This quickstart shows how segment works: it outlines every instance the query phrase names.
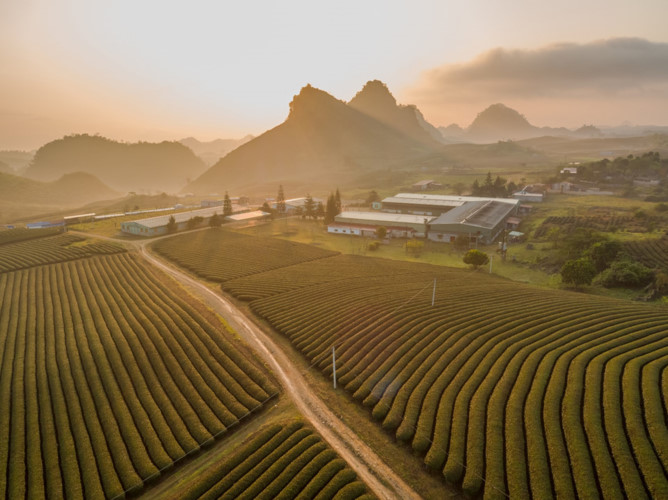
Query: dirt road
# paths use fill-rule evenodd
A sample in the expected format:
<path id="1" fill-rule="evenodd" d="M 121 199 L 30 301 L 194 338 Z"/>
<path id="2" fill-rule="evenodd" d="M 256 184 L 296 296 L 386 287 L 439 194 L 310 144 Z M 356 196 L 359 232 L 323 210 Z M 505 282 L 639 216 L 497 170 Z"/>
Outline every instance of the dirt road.
<path id="1" fill-rule="evenodd" d="M 377 496 L 382 499 L 417 499 L 421 497 L 413 490 L 347 426 L 330 411 L 325 403 L 312 392 L 304 378 L 278 346 L 249 318 L 225 298 L 185 273 L 166 264 L 146 250 L 147 241 L 135 241 L 131 243 L 147 261 L 172 276 L 228 321 L 244 341 L 259 354 L 276 375 L 288 396 L 292 399 L 302 414 L 330 445 L 350 466 Z"/>

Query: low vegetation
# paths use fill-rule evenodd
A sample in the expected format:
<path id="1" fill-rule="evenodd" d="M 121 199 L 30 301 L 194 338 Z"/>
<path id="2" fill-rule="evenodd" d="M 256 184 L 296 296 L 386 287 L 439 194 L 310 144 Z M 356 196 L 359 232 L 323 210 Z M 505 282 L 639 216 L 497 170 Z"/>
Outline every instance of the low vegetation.
<path id="1" fill-rule="evenodd" d="M 18 228 L 0 231 L 0 245 L 15 243 L 21 241 L 25 241 L 33 239 L 56 235 L 62 233 L 63 229 L 62 227 L 54 227 L 50 228 L 31 229 L 23 228 Z"/>
<path id="2" fill-rule="evenodd" d="M 79 236 L 65 233 L 53 236 L 24 240 L 12 244 L 0 245 L 0 273 L 22 269 L 40 265 L 68 261 L 96 255 L 126 252 L 123 247 L 114 243 L 97 240 L 88 240 Z M 44 236 L 43 232 L 40 236 Z"/>
<path id="3" fill-rule="evenodd" d="M 364 257 L 336 256 L 232 280 L 224 284 L 225 289 L 250 303 L 252 310 L 290 340 L 312 365 L 331 377 L 331 347 L 336 346 L 338 383 L 376 418 L 378 424 L 423 455 L 428 468 L 441 473 L 446 481 L 460 485 L 466 493 L 495 497 L 527 498 L 644 496 L 658 498 L 668 495 L 665 416 L 665 388 L 668 312 L 661 308 L 594 296 L 540 289 L 468 271 Z M 434 277 L 437 281 L 434 307 L 430 303 Z"/>
<path id="4" fill-rule="evenodd" d="M 200 276 L 213 281 L 221 282 L 234 278 L 266 271 L 299 263 L 331 256 L 337 253 L 311 246 L 273 238 L 250 236 L 229 231 L 215 230 L 206 230 L 191 234 L 186 234 L 158 241 L 153 246 L 156 252 Z"/>
<path id="5" fill-rule="evenodd" d="M 368 493 L 366 486 L 356 478 L 355 474 L 320 437 L 298 420 L 294 423 L 266 425 L 251 439 L 238 448 L 228 457 L 158 498 L 186 500 L 191 499 L 242 498 L 275 499 L 307 498 L 330 499 L 336 498 L 357 499 L 371 499 L 376 497 Z"/>
<path id="6" fill-rule="evenodd" d="M 111 498 L 134 491 L 226 433 L 263 406 L 278 390 L 265 374 L 240 352 L 223 325 L 209 320 L 172 284 L 128 252 L 33 267 L 0 274 L 0 489 L 0 498 Z"/>

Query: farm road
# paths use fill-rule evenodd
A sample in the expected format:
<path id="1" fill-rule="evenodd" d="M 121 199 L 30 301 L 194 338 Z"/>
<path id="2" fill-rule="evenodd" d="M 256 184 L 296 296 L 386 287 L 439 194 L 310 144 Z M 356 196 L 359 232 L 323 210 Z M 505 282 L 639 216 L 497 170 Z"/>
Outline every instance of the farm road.
<path id="1" fill-rule="evenodd" d="M 382 499 L 420 499 L 419 495 L 411 488 L 372 450 L 347 426 L 331 412 L 325 403 L 312 392 L 298 369 L 293 366 L 289 359 L 277 345 L 249 318 L 224 297 L 185 273 L 165 263 L 146 249 L 147 241 L 135 241 L 131 243 L 147 261 L 170 275 L 185 286 L 202 301 L 227 320 L 239 335 L 260 355 L 277 376 L 285 391 L 305 417 L 330 445 L 350 466 L 377 496 Z M 83 235 L 127 243 L 127 241 L 79 233 Z"/>

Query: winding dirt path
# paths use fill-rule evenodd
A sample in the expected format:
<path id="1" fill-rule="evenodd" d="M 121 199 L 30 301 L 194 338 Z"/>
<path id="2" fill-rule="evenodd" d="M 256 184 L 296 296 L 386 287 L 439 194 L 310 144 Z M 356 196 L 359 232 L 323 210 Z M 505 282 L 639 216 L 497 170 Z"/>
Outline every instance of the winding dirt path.
<path id="1" fill-rule="evenodd" d="M 282 350 L 247 316 L 228 300 L 187 274 L 167 264 L 145 249 L 147 244 L 159 238 L 148 241 L 128 241 L 104 237 L 99 237 L 118 242 L 129 243 L 138 249 L 141 256 L 149 262 L 170 275 L 185 286 L 215 311 L 227 320 L 244 341 L 259 354 L 276 375 L 287 394 L 310 423 L 380 499 L 417 499 L 422 498 L 409 486 L 372 450 L 346 425 L 332 413 L 324 402 L 313 393 L 298 369 L 294 367 Z M 90 237 L 97 236 L 85 234 Z"/>

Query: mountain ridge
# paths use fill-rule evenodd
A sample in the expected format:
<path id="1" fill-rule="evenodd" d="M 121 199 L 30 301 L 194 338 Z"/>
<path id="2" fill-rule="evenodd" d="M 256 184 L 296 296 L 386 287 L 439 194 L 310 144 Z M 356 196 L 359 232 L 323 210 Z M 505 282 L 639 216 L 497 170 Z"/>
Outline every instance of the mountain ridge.
<path id="1" fill-rule="evenodd" d="M 220 192 L 232 189 L 245 189 L 259 185 L 336 182 L 344 176 L 350 179 L 378 168 L 390 168 L 398 162 L 410 161 L 437 152 L 442 145 L 421 128 L 412 110 L 410 116 L 404 112 L 394 113 L 392 108 L 397 106 L 391 94 L 379 97 L 386 101 L 379 106 L 374 103 L 366 108 L 378 116 L 383 115 L 386 119 L 380 120 L 329 94 L 308 84 L 290 102 L 288 116 L 285 121 L 232 151 L 183 190 L 188 192 L 203 193 Z M 410 129 L 415 133 L 407 134 L 402 129 Z"/>

